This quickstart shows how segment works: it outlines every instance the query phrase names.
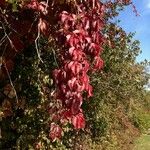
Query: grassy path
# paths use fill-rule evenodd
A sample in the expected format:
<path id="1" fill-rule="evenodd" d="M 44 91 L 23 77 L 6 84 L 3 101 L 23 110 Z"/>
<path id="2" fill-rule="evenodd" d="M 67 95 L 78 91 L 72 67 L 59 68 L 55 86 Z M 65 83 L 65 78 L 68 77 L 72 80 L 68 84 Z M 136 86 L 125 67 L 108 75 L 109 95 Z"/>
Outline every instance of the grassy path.
<path id="1" fill-rule="evenodd" d="M 150 135 L 144 134 L 135 142 L 135 146 L 133 150 L 150 150 Z"/>

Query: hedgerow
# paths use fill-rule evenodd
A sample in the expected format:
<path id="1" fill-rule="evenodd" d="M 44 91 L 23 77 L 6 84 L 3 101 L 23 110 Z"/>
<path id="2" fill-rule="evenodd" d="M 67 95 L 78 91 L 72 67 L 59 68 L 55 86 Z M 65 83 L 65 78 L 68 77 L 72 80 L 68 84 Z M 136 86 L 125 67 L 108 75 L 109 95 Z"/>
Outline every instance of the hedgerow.
<path id="1" fill-rule="evenodd" d="M 148 81 L 148 74 L 144 71 L 145 67 L 148 63 L 146 62 L 142 64 L 136 63 L 136 57 L 140 52 L 138 41 L 133 41 L 133 34 L 126 34 L 124 30 L 111 21 L 125 6 L 132 5 L 134 12 L 138 15 L 135 7 L 130 0 L 98 1 L 100 0 L 56 0 L 52 1 L 46 0 L 0 0 L 0 7 L 0 99 L 1 105 L 0 109 L 1 125 L 0 135 L 1 141 L 1 149 L 115 149 L 123 148 L 125 140 L 127 146 L 139 132 L 137 124 L 141 124 L 135 119 L 135 108 L 142 105 L 145 111 L 144 104 L 148 102 L 142 101 L 145 92 L 144 86 Z"/>

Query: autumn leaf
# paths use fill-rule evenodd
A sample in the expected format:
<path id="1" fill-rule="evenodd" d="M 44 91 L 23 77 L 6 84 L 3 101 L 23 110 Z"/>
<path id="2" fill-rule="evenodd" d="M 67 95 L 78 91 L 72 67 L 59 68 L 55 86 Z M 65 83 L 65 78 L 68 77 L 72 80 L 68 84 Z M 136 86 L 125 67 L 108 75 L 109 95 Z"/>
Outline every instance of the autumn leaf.
<path id="1" fill-rule="evenodd" d="M 49 135 L 53 142 L 56 140 L 61 138 L 62 134 L 62 130 L 59 125 L 55 124 L 56 123 L 51 123 L 50 130 L 50 134 Z"/>
<path id="2" fill-rule="evenodd" d="M 72 123 L 75 129 L 80 129 L 85 127 L 85 119 L 83 113 L 80 113 L 72 117 Z"/>

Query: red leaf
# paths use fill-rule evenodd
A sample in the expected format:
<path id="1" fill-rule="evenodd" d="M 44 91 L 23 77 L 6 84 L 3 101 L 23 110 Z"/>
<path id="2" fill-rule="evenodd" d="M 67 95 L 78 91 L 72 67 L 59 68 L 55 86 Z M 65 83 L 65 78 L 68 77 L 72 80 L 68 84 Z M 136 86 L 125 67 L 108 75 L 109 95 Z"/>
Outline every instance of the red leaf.
<path id="1" fill-rule="evenodd" d="M 88 71 L 90 66 L 89 65 L 88 61 L 84 60 L 82 63 L 83 68 L 84 72 L 87 72 Z"/>
<path id="2" fill-rule="evenodd" d="M 46 2 L 45 1 L 41 1 L 39 4 L 38 0 L 31 0 L 30 3 L 29 3 L 25 6 L 30 9 L 32 9 L 36 11 L 39 11 L 45 15 L 48 13 L 47 9 L 46 8 L 48 7 Z"/>
<path id="3" fill-rule="evenodd" d="M 75 129 L 78 129 L 85 128 L 85 119 L 83 113 L 80 113 L 72 117 L 72 123 Z"/>
<path id="4" fill-rule="evenodd" d="M 79 37 L 77 35 L 73 34 L 68 34 L 67 36 L 66 34 L 66 38 L 68 43 L 71 47 L 77 47 L 80 41 L 81 41 L 81 37 L 79 40 Z"/>
<path id="5" fill-rule="evenodd" d="M 60 87 L 61 91 L 64 93 L 66 93 L 66 85 L 62 84 Z"/>
<path id="6" fill-rule="evenodd" d="M 91 43 L 91 45 L 90 46 L 92 47 L 90 47 L 91 51 L 94 56 L 99 56 L 103 49 L 102 48 L 99 44 Z"/>
<path id="7" fill-rule="evenodd" d="M 88 20 L 86 20 L 85 27 L 86 30 L 90 28 L 90 21 Z"/>
<path id="8" fill-rule="evenodd" d="M 89 84 L 89 78 L 87 74 L 85 73 L 83 73 L 82 78 L 81 76 L 80 81 L 84 84 L 85 88 L 85 90 L 88 90 Z"/>
<path id="9" fill-rule="evenodd" d="M 72 114 L 70 110 L 66 110 L 62 112 L 63 119 L 70 119 L 72 115 Z"/>
<path id="10" fill-rule="evenodd" d="M 48 9 L 47 11 L 48 6 L 46 2 L 45 1 L 41 1 L 39 4 L 38 9 L 45 15 L 49 14 L 48 13 Z"/>
<path id="11" fill-rule="evenodd" d="M 103 60 L 99 57 L 95 57 L 94 60 L 95 58 L 94 62 L 95 60 L 94 70 L 98 70 L 102 68 L 104 64 Z"/>
<path id="12" fill-rule="evenodd" d="M 76 79 L 74 76 L 72 79 L 68 81 L 68 85 L 70 89 L 73 89 Z"/>
<path id="13" fill-rule="evenodd" d="M 38 2 L 37 0 L 31 0 L 30 3 L 29 3 L 25 6 L 28 8 L 37 10 L 38 8 L 39 3 Z"/>
<path id="14" fill-rule="evenodd" d="M 82 105 L 82 100 L 78 99 L 74 99 L 72 103 L 71 110 L 72 114 L 75 114 L 79 113 L 81 105 Z M 82 99 L 80 92 L 78 96 L 80 96 L 78 97 Z"/>
<path id="15" fill-rule="evenodd" d="M 82 69 L 82 64 L 77 61 L 71 61 L 67 64 L 68 68 L 68 70 L 69 68 L 74 75 L 75 75 L 79 73 L 83 68 Z"/>
<path id="16" fill-rule="evenodd" d="M 79 61 L 83 60 L 84 57 L 85 59 L 85 53 L 81 51 L 83 50 L 78 49 L 75 49 L 75 47 L 71 47 L 69 50 L 69 54 L 71 55 L 73 60 L 75 60 Z"/>
<path id="17" fill-rule="evenodd" d="M 45 19 L 44 21 L 41 17 L 39 20 L 38 27 L 43 34 L 46 35 L 48 34 L 48 24 Z"/>
<path id="18" fill-rule="evenodd" d="M 62 130 L 59 125 L 55 124 L 56 123 L 51 123 L 50 130 L 50 134 L 49 135 L 52 140 L 53 141 L 54 141 L 61 138 L 62 134 Z"/>
<path id="19" fill-rule="evenodd" d="M 94 95 L 92 93 L 93 89 L 91 85 L 89 85 L 88 90 L 88 97 L 92 97 Z"/>
<path id="20" fill-rule="evenodd" d="M 79 80 L 76 84 L 76 91 L 79 92 L 83 92 L 81 91 L 85 90 L 85 85 L 83 83 L 79 83 Z"/>
<path id="21" fill-rule="evenodd" d="M 61 14 L 61 21 L 64 22 L 69 19 L 69 15 L 67 11 L 63 11 Z"/>

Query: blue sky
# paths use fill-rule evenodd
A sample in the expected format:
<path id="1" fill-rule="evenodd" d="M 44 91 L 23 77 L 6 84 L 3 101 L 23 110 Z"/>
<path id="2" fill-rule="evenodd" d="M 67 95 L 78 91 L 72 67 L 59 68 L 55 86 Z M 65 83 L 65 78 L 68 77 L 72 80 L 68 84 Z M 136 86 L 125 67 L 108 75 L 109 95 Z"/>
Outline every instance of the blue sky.
<path id="1" fill-rule="evenodd" d="M 150 61 L 150 0 L 133 0 L 134 5 L 135 5 L 137 10 L 140 15 L 141 16 L 136 16 L 133 10 L 132 6 L 128 6 L 125 10 L 120 13 L 119 17 L 116 18 L 122 21 L 119 24 L 125 31 L 129 33 L 130 32 L 136 32 L 135 36 L 134 38 L 140 41 L 141 44 L 140 45 L 142 52 L 137 58 L 137 60 L 138 62 L 143 60 L 146 59 Z"/>

